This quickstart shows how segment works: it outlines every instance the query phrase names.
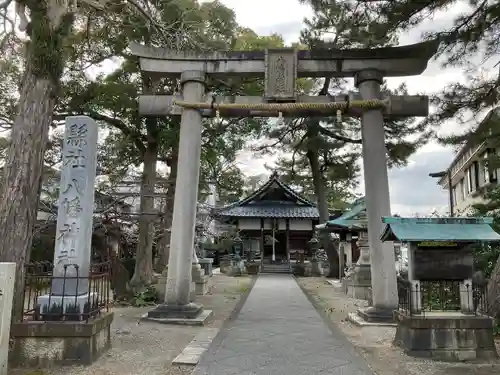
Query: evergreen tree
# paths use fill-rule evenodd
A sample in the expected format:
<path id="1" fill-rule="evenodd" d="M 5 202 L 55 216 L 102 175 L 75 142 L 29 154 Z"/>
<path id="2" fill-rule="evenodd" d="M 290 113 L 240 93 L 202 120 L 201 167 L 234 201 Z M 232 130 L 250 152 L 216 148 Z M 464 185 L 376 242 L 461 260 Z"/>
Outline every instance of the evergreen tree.
<path id="1" fill-rule="evenodd" d="M 358 119 L 344 118 L 340 121 L 334 116 L 322 118 L 306 118 L 269 125 L 267 136 L 277 141 L 271 145 L 280 144 L 292 156 L 281 158 L 280 163 L 283 167 L 289 165 L 294 172 L 296 162 L 309 169 L 320 214 L 320 222 L 329 220 L 329 195 L 332 191 L 325 181 L 330 177 L 337 178 L 335 182 L 329 181 L 330 185 L 354 187 L 357 171 L 356 163 L 361 153 L 361 125 Z M 368 48 L 392 45 L 398 41 L 395 33 L 373 34 L 370 29 L 380 27 L 380 18 L 378 14 L 361 5 L 356 1 L 335 1 L 305 0 L 301 2 L 310 4 L 314 13 L 313 17 L 306 22 L 306 27 L 301 34 L 301 43 L 309 48 L 335 49 L 350 48 Z M 404 165 L 408 157 L 429 138 L 431 132 L 426 130 L 426 125 L 415 123 L 411 118 L 406 120 L 386 122 L 386 141 L 390 165 Z M 327 77 L 320 81 L 309 83 L 309 93 L 315 95 L 328 95 L 345 94 L 353 91 L 347 80 Z M 324 243 L 330 263 L 330 277 L 338 277 L 338 254 L 328 239 L 324 239 Z M 402 86 L 392 94 L 406 94 L 406 87 Z M 339 195 L 336 200 L 338 205 L 343 205 Z M 384 87 L 385 94 L 391 92 Z M 268 149 L 269 145 L 260 149 Z"/>

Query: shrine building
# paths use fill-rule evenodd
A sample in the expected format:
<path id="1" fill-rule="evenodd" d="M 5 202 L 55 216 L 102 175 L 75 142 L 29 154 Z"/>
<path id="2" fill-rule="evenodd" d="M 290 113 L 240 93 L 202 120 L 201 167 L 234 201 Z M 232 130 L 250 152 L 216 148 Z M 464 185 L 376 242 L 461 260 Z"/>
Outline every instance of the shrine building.
<path id="1" fill-rule="evenodd" d="M 237 229 L 243 242 L 243 252 L 252 251 L 262 257 L 264 263 L 288 263 L 291 259 L 295 259 L 295 253 L 307 251 L 310 247 L 308 242 L 312 237 L 316 226 L 319 222 L 319 213 L 317 205 L 299 194 L 286 184 L 281 181 L 276 173 L 273 173 L 265 184 L 245 198 L 239 201 L 223 207 L 218 208 L 213 212 L 216 219 L 221 225 L 230 225 Z M 339 216 L 341 212 L 334 211 L 330 218 Z"/>

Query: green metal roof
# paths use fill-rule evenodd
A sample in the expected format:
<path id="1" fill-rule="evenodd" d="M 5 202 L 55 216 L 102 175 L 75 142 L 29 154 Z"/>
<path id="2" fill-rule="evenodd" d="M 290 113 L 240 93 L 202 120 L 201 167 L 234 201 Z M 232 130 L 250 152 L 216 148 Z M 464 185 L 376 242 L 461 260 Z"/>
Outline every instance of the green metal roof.
<path id="1" fill-rule="evenodd" d="M 341 230 L 366 230 L 367 228 L 366 209 L 365 198 L 363 197 L 358 199 L 351 205 L 349 210 L 339 217 L 322 224 L 316 226 L 316 230 L 328 230 L 332 231 Z"/>
<path id="2" fill-rule="evenodd" d="M 444 241 L 467 242 L 487 242 L 500 241 L 500 235 L 493 230 L 491 226 L 493 219 L 488 217 L 482 218 L 475 217 L 467 218 L 413 218 L 383 217 L 382 220 L 386 225 L 381 237 L 381 241 L 401 241 L 405 242 L 428 241 Z"/>

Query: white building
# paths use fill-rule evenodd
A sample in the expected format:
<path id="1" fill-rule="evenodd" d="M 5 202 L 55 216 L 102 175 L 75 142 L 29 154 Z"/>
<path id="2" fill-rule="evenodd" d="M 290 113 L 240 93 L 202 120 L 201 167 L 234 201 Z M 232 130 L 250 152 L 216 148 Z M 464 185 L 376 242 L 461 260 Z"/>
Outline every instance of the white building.
<path id="1" fill-rule="evenodd" d="M 113 193 L 113 195 L 124 202 L 132 207 L 131 211 L 134 213 L 140 213 L 140 196 L 141 180 L 126 180 L 117 184 Z M 157 186 L 155 187 L 155 191 L 154 196 L 155 202 L 154 204 L 156 212 L 163 212 L 163 208 L 165 203 L 166 197 L 166 189 L 158 186 L 165 181 L 157 181 Z"/>
<path id="2" fill-rule="evenodd" d="M 470 138 L 456 155 L 446 172 L 446 175 L 440 178 L 439 183 L 443 188 L 449 190 L 449 181 L 451 176 L 451 181 L 453 208 L 453 212 L 455 216 L 463 216 L 468 213 L 472 205 L 483 202 L 483 196 L 485 189 L 493 185 L 498 184 L 498 177 L 500 173 L 499 163 L 496 159 L 500 156 L 500 144 L 498 141 L 498 130 L 500 128 L 500 106 L 490 112 L 477 128 L 476 135 Z"/>

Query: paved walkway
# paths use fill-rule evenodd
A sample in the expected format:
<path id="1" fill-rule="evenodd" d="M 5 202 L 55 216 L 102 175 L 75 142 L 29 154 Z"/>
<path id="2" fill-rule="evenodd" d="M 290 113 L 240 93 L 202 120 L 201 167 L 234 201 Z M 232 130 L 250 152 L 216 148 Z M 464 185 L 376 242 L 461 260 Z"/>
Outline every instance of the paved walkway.
<path id="1" fill-rule="evenodd" d="M 214 347 L 202 358 L 193 375 L 310 375 L 316 374 L 353 375 L 373 375 L 365 361 L 355 353 L 353 348 L 338 330 L 331 331 L 304 294 L 291 275 L 260 275 L 255 285 L 236 320 L 222 332 L 222 342 L 214 342 Z"/>

